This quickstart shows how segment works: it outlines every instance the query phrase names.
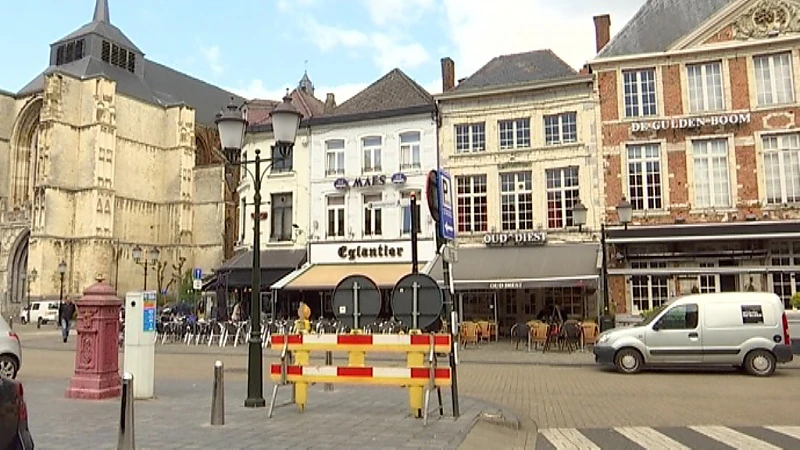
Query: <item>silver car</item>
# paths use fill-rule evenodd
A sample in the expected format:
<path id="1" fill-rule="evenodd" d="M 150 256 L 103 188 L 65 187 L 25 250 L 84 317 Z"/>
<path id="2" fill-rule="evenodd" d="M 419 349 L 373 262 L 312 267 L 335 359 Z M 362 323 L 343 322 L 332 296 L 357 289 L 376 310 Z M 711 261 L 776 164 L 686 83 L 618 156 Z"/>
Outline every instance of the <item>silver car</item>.
<path id="1" fill-rule="evenodd" d="M 22 355 L 19 337 L 10 327 L 4 318 L 0 316 L 0 377 L 15 379 L 22 362 Z"/>

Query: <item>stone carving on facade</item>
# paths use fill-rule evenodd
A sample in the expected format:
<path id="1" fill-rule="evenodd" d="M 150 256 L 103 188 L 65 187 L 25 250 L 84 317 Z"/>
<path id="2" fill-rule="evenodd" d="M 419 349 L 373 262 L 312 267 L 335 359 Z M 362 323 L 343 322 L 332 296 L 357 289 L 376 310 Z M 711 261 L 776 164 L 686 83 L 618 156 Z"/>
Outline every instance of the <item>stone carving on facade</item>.
<path id="1" fill-rule="evenodd" d="M 753 6 L 733 24 L 734 38 L 741 40 L 765 38 L 777 34 L 800 32 L 800 8 L 795 0 L 761 0 Z"/>

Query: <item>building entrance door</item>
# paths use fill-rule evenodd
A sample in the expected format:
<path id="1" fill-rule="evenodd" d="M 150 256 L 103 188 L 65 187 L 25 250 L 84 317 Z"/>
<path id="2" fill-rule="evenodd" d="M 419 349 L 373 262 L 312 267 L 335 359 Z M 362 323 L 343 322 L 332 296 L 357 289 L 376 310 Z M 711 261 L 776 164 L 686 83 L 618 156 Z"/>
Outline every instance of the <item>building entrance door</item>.
<path id="1" fill-rule="evenodd" d="M 735 292 L 739 290 L 739 274 L 720 274 L 720 292 Z M 737 265 L 734 260 L 721 260 L 719 263 L 719 267 L 736 267 Z"/>

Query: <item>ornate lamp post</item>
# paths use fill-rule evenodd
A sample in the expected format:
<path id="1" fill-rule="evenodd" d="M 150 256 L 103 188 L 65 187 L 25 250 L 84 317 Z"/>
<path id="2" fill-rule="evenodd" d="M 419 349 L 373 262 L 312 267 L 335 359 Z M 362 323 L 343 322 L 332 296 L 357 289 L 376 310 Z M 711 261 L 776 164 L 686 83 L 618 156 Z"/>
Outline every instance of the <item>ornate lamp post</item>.
<path id="1" fill-rule="evenodd" d="M 578 232 L 582 231 L 582 226 L 586 225 L 587 219 L 587 213 L 588 209 L 579 199 L 578 202 L 573 206 L 572 211 L 572 216 L 573 224 L 578 226 Z"/>
<path id="2" fill-rule="evenodd" d="M 603 304 L 603 311 L 604 315 L 609 314 L 610 301 L 609 300 L 608 277 L 607 256 L 606 233 L 605 222 L 601 222 L 601 239 L 602 261 Z M 628 225 L 632 220 L 632 215 L 633 211 L 632 204 L 623 196 L 620 202 L 616 207 L 619 222 L 623 225 L 625 230 L 627 230 Z"/>
<path id="3" fill-rule="evenodd" d="M 160 251 L 154 247 L 148 251 L 147 258 L 143 258 L 142 249 L 138 244 L 132 249 L 132 255 L 134 262 L 144 268 L 144 275 L 143 290 L 147 290 L 147 282 L 148 268 L 151 266 L 155 267 L 158 262 Z"/>
<path id="4" fill-rule="evenodd" d="M 263 374 L 262 363 L 260 309 L 261 280 L 260 257 L 260 214 L 262 182 L 267 170 L 275 163 L 284 159 L 291 154 L 301 119 L 301 115 L 291 103 L 291 98 L 288 93 L 270 114 L 275 142 L 272 155 L 277 148 L 279 157 L 264 159 L 260 157 L 261 150 L 255 149 L 255 159 L 241 161 L 241 154 L 247 123 L 242 114 L 241 108 L 235 104 L 233 98 L 225 110 L 219 113 L 216 120 L 223 149 L 229 166 L 240 166 L 253 179 L 254 193 L 254 205 L 252 283 L 250 306 L 251 333 L 249 338 L 248 359 L 248 389 L 245 407 L 264 407 L 266 403 L 263 397 Z M 253 172 L 247 167 L 251 164 L 255 165 Z M 262 163 L 267 165 L 262 172 Z"/>
<path id="5" fill-rule="evenodd" d="M 63 259 L 58 265 L 58 270 L 60 277 L 60 285 L 59 306 L 59 310 L 63 301 L 64 293 L 64 285 L 65 275 L 67 268 L 67 263 Z"/>
<path id="6" fill-rule="evenodd" d="M 31 317 L 31 309 L 30 298 L 31 284 L 37 279 L 38 275 L 38 271 L 34 268 L 29 274 L 27 278 L 27 319 L 26 323 L 30 323 Z"/>

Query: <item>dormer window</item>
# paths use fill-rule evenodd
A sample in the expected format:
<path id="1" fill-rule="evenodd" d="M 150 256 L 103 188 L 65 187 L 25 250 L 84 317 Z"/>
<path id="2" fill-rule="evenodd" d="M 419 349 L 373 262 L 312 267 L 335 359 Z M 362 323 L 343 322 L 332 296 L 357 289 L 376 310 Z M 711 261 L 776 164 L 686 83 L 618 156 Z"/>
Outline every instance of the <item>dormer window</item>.
<path id="1" fill-rule="evenodd" d="M 83 58 L 85 53 L 85 39 L 79 39 L 74 41 L 59 45 L 56 50 L 56 65 L 63 65 Z"/>
<path id="2" fill-rule="evenodd" d="M 136 57 L 135 53 L 131 52 L 124 48 L 107 41 L 103 41 L 101 52 L 101 59 L 105 62 L 112 65 L 129 71 L 133 73 L 135 72 Z"/>

